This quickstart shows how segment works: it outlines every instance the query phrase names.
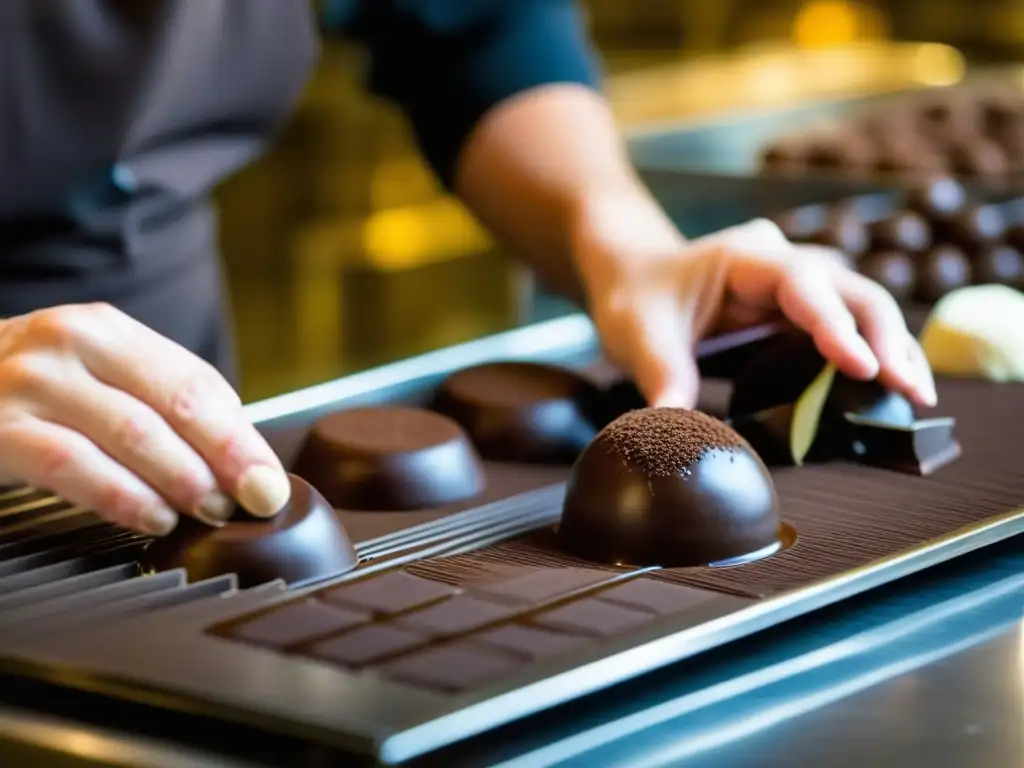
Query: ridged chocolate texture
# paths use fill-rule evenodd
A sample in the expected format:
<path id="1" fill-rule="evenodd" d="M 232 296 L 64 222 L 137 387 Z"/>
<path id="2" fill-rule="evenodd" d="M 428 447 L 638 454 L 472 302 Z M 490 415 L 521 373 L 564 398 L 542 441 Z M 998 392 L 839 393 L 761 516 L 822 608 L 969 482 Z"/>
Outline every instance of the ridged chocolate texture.
<path id="1" fill-rule="evenodd" d="M 324 417 L 313 426 L 295 462 L 294 471 L 321 490 L 334 507 L 350 510 L 395 511 L 434 508 L 472 498 L 484 489 L 483 470 L 474 448 L 463 429 L 449 417 L 423 409 L 396 406 L 344 410 Z"/>
<path id="2" fill-rule="evenodd" d="M 570 475 L 558 537 L 563 548 L 572 554 L 599 563 L 678 567 L 706 565 L 769 551 L 780 544 L 781 525 L 776 494 L 769 472 L 752 448 L 732 428 L 704 413 L 681 409 L 651 408 L 629 412 L 609 424 L 577 460 Z"/>
<path id="3" fill-rule="evenodd" d="M 500 362 L 473 367 L 452 375 L 441 384 L 435 396 L 434 408 L 461 424 L 484 459 L 529 463 L 571 464 L 597 433 L 603 424 L 606 408 L 601 390 L 586 379 L 571 371 L 548 365 L 520 362 Z"/>
<path id="4" fill-rule="evenodd" d="M 285 507 L 272 519 L 257 519 L 239 509 L 225 526 L 217 528 L 183 517 L 175 530 L 166 537 L 154 540 L 143 553 L 142 566 L 145 571 L 164 571 L 183 567 L 192 582 L 232 573 L 237 574 L 240 586 L 249 587 L 279 579 L 292 583 L 341 575 L 356 567 L 358 560 L 354 547 L 333 509 L 315 489 L 299 477 L 291 475 L 291 497 Z"/>

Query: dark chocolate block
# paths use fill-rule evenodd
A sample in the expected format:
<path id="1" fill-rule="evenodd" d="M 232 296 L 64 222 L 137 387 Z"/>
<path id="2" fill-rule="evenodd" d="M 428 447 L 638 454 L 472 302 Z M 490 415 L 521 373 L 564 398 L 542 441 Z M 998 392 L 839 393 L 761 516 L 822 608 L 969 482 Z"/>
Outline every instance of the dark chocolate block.
<path id="1" fill-rule="evenodd" d="M 381 675 L 417 685 L 451 691 L 463 690 L 497 679 L 514 671 L 522 662 L 509 654 L 464 642 L 433 647 L 408 655 L 400 657 L 378 668 Z"/>
<path id="2" fill-rule="evenodd" d="M 380 614 L 394 614 L 420 607 L 456 595 L 458 590 L 450 586 L 409 574 L 403 571 L 393 571 L 384 574 L 367 578 L 327 590 L 322 595 L 322 599 L 331 603 L 349 606 Z"/>
<path id="3" fill-rule="evenodd" d="M 475 586 L 472 591 L 487 597 L 515 604 L 534 605 L 550 601 L 561 596 L 608 581 L 615 577 L 614 573 L 582 568 L 539 568 L 528 574 L 508 580 Z"/>
<path id="4" fill-rule="evenodd" d="M 853 458 L 862 463 L 909 474 L 928 475 L 959 458 L 961 454 L 961 446 L 954 436 L 955 418 L 938 418 L 919 420 L 909 427 L 897 427 L 881 424 L 847 414 L 847 418 L 854 427 Z"/>
<path id="5" fill-rule="evenodd" d="M 590 599 L 573 602 L 533 616 L 531 620 L 535 625 L 570 633 L 598 637 L 609 637 L 638 627 L 650 622 L 652 618 L 650 614 L 597 599 Z"/>
<path id="6" fill-rule="evenodd" d="M 315 644 L 307 653 L 311 656 L 344 666 L 353 667 L 361 666 L 380 659 L 402 653 L 427 644 L 429 641 L 423 636 L 401 628 L 384 624 L 370 624 Z"/>
<path id="7" fill-rule="evenodd" d="M 482 467 L 469 438 L 454 420 L 424 409 L 398 406 L 348 409 L 328 415 L 314 424 L 295 463 L 295 471 L 321 490 L 334 507 L 355 510 L 398 511 L 439 507 L 472 498 L 482 491 L 485 483 Z"/>
<path id="8" fill-rule="evenodd" d="M 471 631 L 488 624 L 502 620 L 514 614 L 516 610 L 511 607 L 460 595 L 440 603 L 397 617 L 395 621 L 406 627 L 425 632 L 437 637 L 457 634 Z"/>
<path id="9" fill-rule="evenodd" d="M 648 578 L 636 578 L 602 591 L 596 596 L 601 600 L 634 609 L 638 609 L 660 615 L 670 615 L 683 612 L 718 597 L 716 593 L 691 587 L 658 581 Z"/>
<path id="10" fill-rule="evenodd" d="M 358 626 L 369 621 L 370 617 L 364 614 L 328 605 L 312 599 L 308 599 L 278 607 L 245 622 L 232 627 L 229 633 L 233 638 L 280 649 Z"/>
<path id="11" fill-rule="evenodd" d="M 519 625 L 505 625 L 471 636 L 471 640 L 534 660 L 545 658 L 576 650 L 590 642 L 590 638 Z"/>

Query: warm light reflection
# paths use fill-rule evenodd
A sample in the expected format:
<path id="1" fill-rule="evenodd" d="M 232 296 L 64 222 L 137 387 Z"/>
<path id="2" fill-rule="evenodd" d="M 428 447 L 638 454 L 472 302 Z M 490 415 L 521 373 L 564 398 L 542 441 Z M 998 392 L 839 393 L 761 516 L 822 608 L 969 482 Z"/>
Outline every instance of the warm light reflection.
<path id="1" fill-rule="evenodd" d="M 842 0 L 811 0 L 804 4 L 797 14 L 793 26 L 793 38 L 798 45 L 809 47 L 823 47 L 847 44 L 857 39 L 859 30 L 858 19 L 858 9 L 856 5 Z"/>
<path id="2" fill-rule="evenodd" d="M 912 63 L 915 78 L 924 85 L 935 86 L 941 86 L 955 84 L 964 78 L 966 63 L 964 56 L 957 50 L 951 46 L 940 44 L 923 44 L 915 54 Z"/>
<path id="3" fill-rule="evenodd" d="M 375 267 L 389 271 L 398 271 L 430 262 L 459 257 L 488 248 L 491 243 L 486 233 L 461 205 L 452 199 L 444 198 L 422 204 L 392 209 L 372 214 L 363 228 L 362 246 L 367 258 Z"/>

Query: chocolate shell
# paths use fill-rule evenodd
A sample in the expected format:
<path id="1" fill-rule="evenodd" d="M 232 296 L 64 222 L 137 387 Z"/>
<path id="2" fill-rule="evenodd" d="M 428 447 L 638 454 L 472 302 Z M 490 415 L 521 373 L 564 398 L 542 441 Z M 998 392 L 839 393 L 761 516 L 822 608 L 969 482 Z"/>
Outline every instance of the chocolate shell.
<path id="1" fill-rule="evenodd" d="M 792 452 L 795 406 L 826 369 L 827 363 L 809 336 L 794 334 L 780 339 L 755 358 L 735 381 L 729 408 L 729 421 L 770 464 L 789 464 L 799 460 L 820 461 L 846 454 L 851 432 L 843 416 L 848 413 L 882 423 L 905 427 L 914 424 L 915 416 L 913 406 L 905 397 L 887 389 L 877 381 L 857 380 L 836 372 L 827 383 L 828 389 L 823 395 L 814 434 L 810 435 L 805 456 L 795 457 Z"/>
<path id="2" fill-rule="evenodd" d="M 482 491 L 485 484 L 482 466 L 468 437 L 457 423 L 442 415 L 418 407 L 390 407 L 349 409 L 326 416 L 314 424 L 295 462 L 294 471 L 321 490 L 333 507 L 356 511 L 400 511 L 434 508 L 470 499 Z"/>
<path id="3" fill-rule="evenodd" d="M 607 426 L 576 461 L 568 485 L 557 539 L 568 553 L 596 562 L 619 565 L 679 567 L 730 564 L 773 554 L 792 540 L 792 534 L 780 521 L 778 501 L 770 473 L 752 448 L 726 424 L 704 413 L 682 409 L 652 408 L 629 412 Z"/>
<path id="4" fill-rule="evenodd" d="M 251 587 L 280 578 L 290 584 L 323 579 L 343 574 L 355 568 L 358 563 L 356 551 L 345 530 L 330 504 L 309 483 L 291 474 L 291 496 L 289 501 L 275 517 L 268 519 L 255 518 L 239 508 L 225 526 L 216 528 L 184 516 L 172 533 L 151 543 L 144 552 L 141 562 L 143 571 L 150 572 L 184 568 L 193 582 L 233 573 L 237 575 L 240 587 Z"/>
<path id="5" fill-rule="evenodd" d="M 433 407 L 461 424 L 484 459 L 529 463 L 571 464 L 594 437 L 602 426 L 605 410 L 602 391 L 581 375 L 569 370 L 547 365 L 522 362 L 502 362 L 482 365 L 460 371 L 445 380 L 437 391 Z"/>

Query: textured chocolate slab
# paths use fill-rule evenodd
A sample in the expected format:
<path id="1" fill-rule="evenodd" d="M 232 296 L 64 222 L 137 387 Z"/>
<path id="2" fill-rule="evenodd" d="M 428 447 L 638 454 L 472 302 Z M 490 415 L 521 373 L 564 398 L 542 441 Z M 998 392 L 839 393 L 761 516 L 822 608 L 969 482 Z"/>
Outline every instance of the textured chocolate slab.
<path id="1" fill-rule="evenodd" d="M 284 605 L 233 627 L 229 633 L 234 638 L 279 649 L 322 636 L 342 631 L 369 621 L 368 615 L 328 605 L 315 600 L 305 600 Z"/>
<path id="2" fill-rule="evenodd" d="M 443 602 L 404 615 L 395 619 L 403 626 L 429 633 L 435 636 L 446 636 L 470 631 L 512 615 L 514 610 L 510 607 L 465 596 L 457 596 Z"/>
<path id="3" fill-rule="evenodd" d="M 353 607 L 380 614 L 393 614 L 419 607 L 455 595 L 458 590 L 443 584 L 411 575 L 403 571 L 395 571 L 358 581 L 325 591 L 321 596 L 324 600 L 333 604 Z"/>
<path id="4" fill-rule="evenodd" d="M 418 685 L 452 691 L 463 690 L 497 679 L 514 671 L 522 662 L 499 651 L 471 645 L 465 642 L 447 645 L 437 646 L 396 659 L 378 668 L 382 675 Z"/>
<path id="5" fill-rule="evenodd" d="M 608 637 L 636 628 L 652 620 L 651 614 L 594 599 L 588 599 L 570 603 L 555 609 L 535 615 L 530 619 L 538 625 L 565 632 L 587 636 Z"/>
<path id="6" fill-rule="evenodd" d="M 795 528 L 799 537 L 796 544 L 778 555 L 744 565 L 726 568 L 682 568 L 652 572 L 651 579 L 757 598 L 801 588 L 920 546 L 925 542 L 1024 507 L 1024 474 L 1017 445 L 1020 427 L 1024 422 L 1024 385 L 968 381 L 939 380 L 940 403 L 934 414 L 957 418 L 956 435 L 962 447 L 962 457 L 926 477 L 844 462 L 778 469 L 772 472 L 784 520 Z M 469 575 L 510 563 L 538 567 L 600 567 L 562 553 L 549 530 L 542 530 L 480 551 L 411 565 L 410 572 L 456 584 Z"/>
<path id="7" fill-rule="evenodd" d="M 471 641 L 498 648 L 535 660 L 549 657 L 572 651 L 591 642 L 591 638 L 551 631 L 544 629 L 512 624 L 498 627 L 470 636 Z"/>
<path id="8" fill-rule="evenodd" d="M 609 602 L 629 608 L 650 612 L 659 615 L 669 615 L 683 612 L 720 596 L 713 592 L 641 577 L 626 582 L 601 591 L 598 596 L 601 601 Z"/>
<path id="9" fill-rule="evenodd" d="M 349 667 L 359 666 L 425 645 L 430 642 L 419 634 L 398 627 L 382 624 L 373 624 L 364 626 L 315 644 L 309 650 L 309 655 L 327 661 Z"/>
<path id="10" fill-rule="evenodd" d="M 495 599 L 523 605 L 534 605 L 549 601 L 572 592 L 594 586 L 613 578 L 612 574 L 595 569 L 577 568 L 542 568 L 533 569 L 521 576 L 511 579 L 478 585 L 472 589 L 473 592 Z"/>

